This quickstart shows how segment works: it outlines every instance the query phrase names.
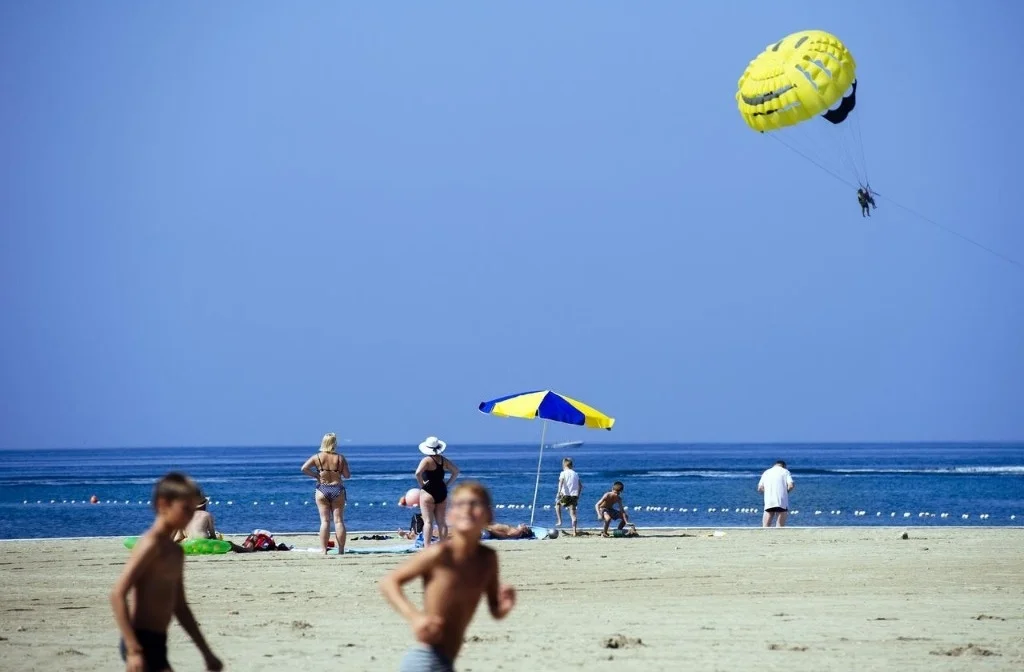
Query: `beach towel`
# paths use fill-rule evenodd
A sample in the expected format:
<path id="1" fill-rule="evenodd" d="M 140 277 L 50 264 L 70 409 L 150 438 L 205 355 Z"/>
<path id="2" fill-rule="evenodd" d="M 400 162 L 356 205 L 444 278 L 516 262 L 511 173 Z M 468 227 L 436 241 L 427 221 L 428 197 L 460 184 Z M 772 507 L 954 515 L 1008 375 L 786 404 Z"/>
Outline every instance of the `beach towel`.
<path id="1" fill-rule="evenodd" d="M 411 544 L 405 544 L 389 546 L 382 546 L 355 548 L 346 548 L 345 555 L 354 554 L 362 555 L 411 553 L 423 548 L 424 544 L 423 534 L 421 531 Z M 552 539 L 558 537 L 558 529 L 546 528 L 534 526 L 530 528 L 533 536 L 520 538 L 506 539 L 498 539 L 482 536 L 483 540 L 494 542 L 510 542 Z M 293 548 L 294 551 L 323 553 L 320 548 Z M 327 555 L 337 555 L 337 549 L 330 548 Z M 434 536 L 432 541 L 436 543 L 440 541 L 440 537 Z"/>

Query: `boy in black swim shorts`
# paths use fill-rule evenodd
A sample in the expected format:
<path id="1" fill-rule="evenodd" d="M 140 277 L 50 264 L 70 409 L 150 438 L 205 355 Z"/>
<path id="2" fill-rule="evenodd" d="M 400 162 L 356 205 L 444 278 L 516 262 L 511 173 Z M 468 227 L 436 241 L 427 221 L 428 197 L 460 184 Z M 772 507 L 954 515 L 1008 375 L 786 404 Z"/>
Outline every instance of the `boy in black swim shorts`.
<path id="1" fill-rule="evenodd" d="M 612 489 L 603 495 L 595 506 L 598 517 L 604 523 L 601 535 L 605 537 L 609 536 L 609 528 L 611 521 L 616 520 L 618 524 L 617 529 L 622 530 L 630 521 L 622 496 L 624 486 L 622 482 L 617 481 L 612 484 Z"/>
<path id="2" fill-rule="evenodd" d="M 139 538 L 110 596 L 114 616 L 122 635 L 120 650 L 128 672 L 166 672 L 172 670 L 167 655 L 167 632 L 172 616 L 176 618 L 201 651 L 208 670 L 219 671 L 224 666 L 208 646 L 185 598 L 183 583 L 184 552 L 181 546 L 173 541 L 174 532 L 186 527 L 193 515 L 196 505 L 204 499 L 194 481 L 182 473 L 169 473 L 156 483 L 152 499 L 157 516 L 152 526 Z M 134 592 L 134 608 L 129 610 L 128 599 L 129 592 Z"/>

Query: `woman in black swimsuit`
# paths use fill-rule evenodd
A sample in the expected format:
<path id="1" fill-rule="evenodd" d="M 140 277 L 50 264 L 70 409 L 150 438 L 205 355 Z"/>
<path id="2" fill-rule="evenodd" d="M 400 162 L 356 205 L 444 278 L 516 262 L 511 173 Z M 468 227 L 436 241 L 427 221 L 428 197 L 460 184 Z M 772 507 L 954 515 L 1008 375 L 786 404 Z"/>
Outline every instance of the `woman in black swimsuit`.
<path id="1" fill-rule="evenodd" d="M 459 473 L 458 467 L 440 454 L 446 449 L 446 443 L 435 437 L 429 437 L 419 445 L 419 449 L 426 457 L 422 458 L 415 473 L 416 477 L 421 489 L 419 501 L 423 522 L 424 547 L 430 546 L 435 520 L 438 530 L 439 539 L 445 540 L 448 534 L 445 513 L 448 489 Z M 451 473 L 450 477 L 445 481 L 445 469 Z"/>
<path id="2" fill-rule="evenodd" d="M 335 526 L 335 535 L 339 554 L 344 553 L 347 531 L 344 519 L 347 492 L 341 479 L 347 479 L 351 477 L 348 463 L 344 456 L 336 452 L 337 439 L 335 433 L 328 433 L 323 437 L 319 452 L 308 459 L 301 468 L 302 472 L 316 480 L 315 498 L 321 521 L 319 534 L 322 550 L 326 556 L 330 532 L 330 521 L 332 512 Z"/>

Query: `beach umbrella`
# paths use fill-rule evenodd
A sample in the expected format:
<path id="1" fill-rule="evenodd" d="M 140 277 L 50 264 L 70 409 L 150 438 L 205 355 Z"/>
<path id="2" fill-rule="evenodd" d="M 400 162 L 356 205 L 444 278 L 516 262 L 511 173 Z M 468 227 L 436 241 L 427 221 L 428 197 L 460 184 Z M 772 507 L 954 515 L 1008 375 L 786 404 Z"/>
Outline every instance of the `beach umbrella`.
<path id="1" fill-rule="evenodd" d="M 478 408 L 481 412 L 502 417 L 510 417 L 528 419 L 539 418 L 543 420 L 533 503 L 531 507 L 530 526 L 534 520 L 547 422 L 551 421 L 597 429 L 611 430 L 615 419 L 579 401 L 549 390 L 542 390 L 515 394 L 480 403 Z"/>

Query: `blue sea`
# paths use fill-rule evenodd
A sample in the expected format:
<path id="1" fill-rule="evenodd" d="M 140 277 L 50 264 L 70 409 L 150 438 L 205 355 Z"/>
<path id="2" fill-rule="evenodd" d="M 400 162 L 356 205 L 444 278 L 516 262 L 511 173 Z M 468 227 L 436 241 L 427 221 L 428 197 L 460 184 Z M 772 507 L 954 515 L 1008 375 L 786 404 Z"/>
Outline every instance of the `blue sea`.
<path id="1" fill-rule="evenodd" d="M 758 527 L 762 498 L 755 490 L 760 474 L 778 458 L 786 461 L 797 485 L 791 496 L 790 526 L 1018 526 L 1024 523 L 1024 444 L 964 444 L 852 444 L 786 445 L 586 444 L 570 449 L 585 488 L 580 507 L 583 524 L 595 526 L 594 502 L 617 479 L 625 484 L 625 500 L 635 524 L 642 526 Z M 152 522 L 151 491 L 157 477 L 177 469 L 194 476 L 210 497 L 218 528 L 228 534 L 247 533 L 258 527 L 281 532 L 314 532 L 319 528 L 312 480 L 299 473 L 300 466 L 316 447 L 82 449 L 62 451 L 0 450 L 0 539 L 132 535 L 142 531 Z M 415 446 L 344 446 L 354 478 L 347 482 L 349 504 L 345 515 L 350 531 L 389 530 L 408 525 L 411 511 L 397 506 L 399 497 L 416 484 L 413 473 L 420 457 Z M 445 454 L 461 468 L 461 478 L 479 478 L 493 491 L 498 521 L 510 523 L 529 521 L 539 445 L 451 445 Z M 554 495 L 563 451 L 550 448 L 544 452 L 536 524 L 552 526 Z M 95 494 L 101 503 L 86 503 Z"/>

